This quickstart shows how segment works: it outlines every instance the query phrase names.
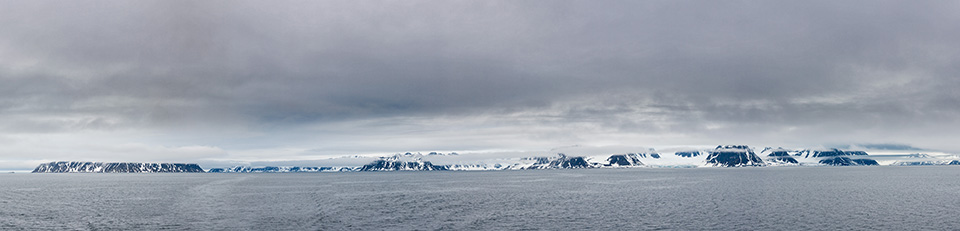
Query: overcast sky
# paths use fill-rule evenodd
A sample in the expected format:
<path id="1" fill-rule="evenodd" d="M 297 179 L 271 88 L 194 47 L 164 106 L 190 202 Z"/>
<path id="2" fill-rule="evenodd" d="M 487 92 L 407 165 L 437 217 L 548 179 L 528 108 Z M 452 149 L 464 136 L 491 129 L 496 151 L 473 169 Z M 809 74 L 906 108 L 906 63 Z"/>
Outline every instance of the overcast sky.
<path id="1" fill-rule="evenodd" d="M 54 160 L 199 162 L 224 161 L 307 160 L 342 155 L 420 151 L 544 151 L 568 145 L 629 145 L 644 146 L 742 144 L 754 146 L 808 146 L 857 143 L 895 143 L 958 153 L 960 147 L 960 1 L 389 1 L 348 1 L 3 1 L 0 5 L 0 169 L 32 168 L 37 163 Z"/>

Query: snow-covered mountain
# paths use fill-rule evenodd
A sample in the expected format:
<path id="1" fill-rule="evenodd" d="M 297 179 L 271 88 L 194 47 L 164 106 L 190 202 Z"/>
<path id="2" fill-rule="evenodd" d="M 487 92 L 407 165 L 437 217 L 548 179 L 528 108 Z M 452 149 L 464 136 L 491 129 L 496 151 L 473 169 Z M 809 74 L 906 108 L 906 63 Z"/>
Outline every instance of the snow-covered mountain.
<path id="1" fill-rule="evenodd" d="M 92 162 L 74 162 L 62 161 L 60 162 L 53 162 L 41 164 L 33 170 L 33 173 L 147 173 L 204 172 L 204 171 L 198 164 L 172 163 L 114 163 Z"/>
<path id="2" fill-rule="evenodd" d="M 686 151 L 679 151 L 675 152 L 675 155 L 682 157 L 693 158 L 691 157 L 696 157 L 702 155 L 702 152 L 701 152 L 697 150 L 690 150 Z"/>
<path id="3" fill-rule="evenodd" d="M 781 148 L 774 148 L 768 147 L 761 151 L 760 155 L 763 156 L 765 162 L 769 165 L 799 165 L 800 163 L 792 156 L 790 154 L 791 151 Z"/>
<path id="4" fill-rule="evenodd" d="M 848 157 L 844 156 L 837 156 L 823 159 L 819 161 L 820 164 L 838 166 L 846 166 L 867 165 L 879 165 L 877 161 L 870 159 L 852 159 Z"/>
<path id="5" fill-rule="evenodd" d="M 826 149 L 808 149 L 799 151 L 796 155 L 801 156 L 805 158 L 822 157 L 847 156 L 858 155 L 869 155 L 864 151 L 844 151 L 839 149 L 833 148 Z"/>
<path id="6" fill-rule="evenodd" d="M 334 172 L 355 171 L 356 167 L 311 167 L 289 166 L 279 166 L 281 167 L 273 166 L 260 167 L 238 166 L 228 168 L 212 168 L 207 171 L 211 173 L 274 173 L 297 172 Z"/>
<path id="7" fill-rule="evenodd" d="M 730 167 L 759 166 L 765 166 L 765 164 L 761 158 L 754 153 L 752 149 L 745 145 L 727 145 L 725 146 L 719 146 L 709 153 L 706 159 L 707 166 Z"/>
<path id="8" fill-rule="evenodd" d="M 640 157 L 635 153 L 630 153 L 628 154 L 620 154 L 612 155 L 606 159 L 604 166 L 617 167 L 626 167 L 639 166 L 643 166 L 643 164 L 640 160 Z"/>
<path id="9" fill-rule="evenodd" d="M 599 163 L 588 162 L 585 157 L 579 156 L 575 156 L 571 157 L 559 152 L 557 157 L 534 157 L 521 159 L 523 162 L 515 164 L 505 169 L 514 169 L 518 170 L 527 169 L 559 169 L 582 168 L 592 168 L 599 167 Z"/>
<path id="10" fill-rule="evenodd" d="M 398 153 L 391 156 L 380 156 L 383 158 L 395 158 L 393 159 L 402 158 L 419 158 L 435 156 L 459 156 L 459 154 L 455 152 L 448 153 L 434 152 L 430 152 L 426 154 L 423 154 L 419 152 L 415 153 L 409 152 L 405 152 L 407 153 Z"/>
<path id="11" fill-rule="evenodd" d="M 504 170 L 509 167 L 509 165 L 499 164 L 491 164 L 480 163 L 476 164 L 456 164 L 446 165 L 448 170 L 455 171 L 478 171 L 499 170 Z"/>
<path id="12" fill-rule="evenodd" d="M 916 166 L 937 165 L 960 165 L 960 160 L 942 160 L 938 161 L 897 161 L 889 165 L 898 166 Z"/>
<path id="13" fill-rule="evenodd" d="M 381 159 L 361 167 L 356 171 L 443 171 L 448 170 L 447 166 L 439 165 L 434 165 L 428 161 L 419 160 L 415 161 L 411 161 L 393 160 Z"/>
<path id="14" fill-rule="evenodd" d="M 823 148 L 821 149 L 804 149 L 796 151 L 794 155 L 799 161 L 801 164 L 810 165 L 848 166 L 879 165 L 879 163 L 875 160 L 867 157 L 869 154 L 865 151 L 857 151 L 843 150 L 835 148 Z"/>
<path id="15" fill-rule="evenodd" d="M 399 154 L 389 157 L 383 157 L 368 164 L 362 166 L 357 169 L 357 171 L 443 171 L 448 170 L 448 166 L 439 165 L 435 165 L 428 161 L 423 160 L 424 155 L 417 153 L 416 154 L 410 153 L 406 153 L 404 154 Z"/>
<path id="16" fill-rule="evenodd" d="M 637 156 L 643 158 L 647 158 L 648 156 L 651 158 L 657 159 L 661 158 L 660 154 L 655 152 L 651 152 L 653 153 L 636 153 Z"/>
<path id="17" fill-rule="evenodd" d="M 473 153 L 464 154 L 432 152 L 426 153 L 414 152 L 398 153 L 386 156 L 369 154 L 335 157 L 307 162 L 290 161 L 254 162 L 249 164 L 262 167 L 238 166 L 223 168 L 212 168 L 208 172 L 241 173 L 274 172 L 334 172 L 357 171 L 468 171 L 500 170 L 555 169 L 640 167 L 649 168 L 728 167 L 763 166 L 852 166 L 875 165 L 960 165 L 960 155 L 940 152 L 919 152 L 915 150 L 869 150 L 870 154 L 862 150 L 843 150 L 836 148 L 818 148 L 792 149 L 767 147 L 758 153 L 746 145 L 722 145 L 715 148 L 708 146 L 680 146 L 657 149 L 646 147 L 629 147 L 625 146 L 593 147 L 571 146 L 551 150 L 556 156 L 543 155 L 535 152 Z M 80 162 L 52 162 L 39 165 L 34 172 L 203 172 L 201 168 L 195 164 L 108 163 Z M 305 165 L 322 167 L 301 167 Z"/>

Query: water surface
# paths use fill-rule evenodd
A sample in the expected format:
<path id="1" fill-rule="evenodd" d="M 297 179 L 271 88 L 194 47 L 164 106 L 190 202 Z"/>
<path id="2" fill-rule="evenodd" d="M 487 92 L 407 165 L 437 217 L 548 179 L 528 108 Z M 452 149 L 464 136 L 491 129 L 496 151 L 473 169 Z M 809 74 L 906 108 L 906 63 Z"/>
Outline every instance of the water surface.
<path id="1" fill-rule="evenodd" d="M 0 174 L 0 230 L 70 229 L 75 230 L 120 229 L 206 229 L 411 230 L 516 229 L 573 230 L 581 229 L 742 230 L 802 229 L 807 230 L 875 230 L 958 229 L 960 221 L 960 167 L 954 166 L 885 167 L 781 167 L 771 168 L 620 169 L 548 170 L 471 172 L 409 172 L 185 174 Z"/>

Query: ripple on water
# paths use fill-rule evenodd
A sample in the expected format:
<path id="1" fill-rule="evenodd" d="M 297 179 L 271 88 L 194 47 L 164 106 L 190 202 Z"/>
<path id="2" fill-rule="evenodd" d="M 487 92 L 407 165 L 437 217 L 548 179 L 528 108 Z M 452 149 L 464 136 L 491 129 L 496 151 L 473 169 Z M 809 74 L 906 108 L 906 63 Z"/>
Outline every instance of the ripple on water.
<path id="1" fill-rule="evenodd" d="M 542 171 L 353 173 L 261 174 L 0 174 L 0 230 L 68 229 L 359 229 L 363 230 L 400 229 L 488 230 L 493 229 L 654 229 L 681 230 L 797 229 L 810 230 L 861 229 L 942 229 L 956 227 L 960 222 L 954 217 L 960 202 L 960 167 L 920 167 L 812 168 L 674 169 L 603 169 Z"/>

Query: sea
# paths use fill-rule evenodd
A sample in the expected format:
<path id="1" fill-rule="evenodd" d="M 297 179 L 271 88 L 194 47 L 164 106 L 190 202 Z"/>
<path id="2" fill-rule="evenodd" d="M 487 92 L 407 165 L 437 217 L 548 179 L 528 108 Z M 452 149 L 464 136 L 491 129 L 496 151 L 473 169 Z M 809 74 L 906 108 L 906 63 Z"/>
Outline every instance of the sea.
<path id="1" fill-rule="evenodd" d="M 668 169 L 662 168 L 527 170 L 509 171 L 428 172 L 262 173 L 178 173 L 122 174 L 79 173 L 67 174 L 0 174 L 0 230 L 956 230 L 960 229 L 960 166 L 789 167 Z"/>

